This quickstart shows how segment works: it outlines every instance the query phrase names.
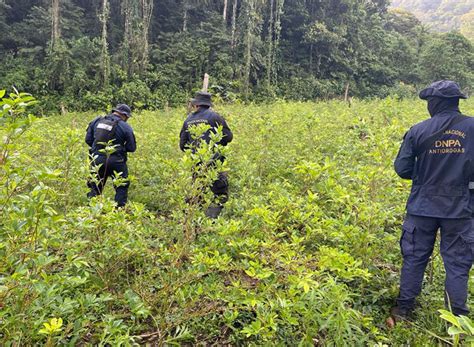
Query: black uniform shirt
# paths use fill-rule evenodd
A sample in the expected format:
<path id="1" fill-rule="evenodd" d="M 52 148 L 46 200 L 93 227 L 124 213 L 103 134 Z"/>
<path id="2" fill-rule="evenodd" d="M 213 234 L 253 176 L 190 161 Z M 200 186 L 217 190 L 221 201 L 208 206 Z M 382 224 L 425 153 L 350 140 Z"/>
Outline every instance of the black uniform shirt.
<path id="1" fill-rule="evenodd" d="M 448 108 L 434 114 L 432 118 L 424 121 L 414 126 L 406 133 L 399 152 L 395 161 L 395 170 L 401 178 L 413 180 L 411 193 L 407 203 L 407 212 L 413 215 L 442 218 L 470 218 L 472 214 L 470 200 L 469 183 L 473 177 L 474 151 L 474 118 L 470 118 L 448 128 L 430 148 L 417 156 L 416 151 L 424 140 L 441 129 L 460 113 L 458 108 Z"/>
<path id="2" fill-rule="evenodd" d="M 196 141 L 204 140 L 206 143 L 210 143 L 210 136 L 211 132 L 215 134 L 219 126 L 222 126 L 223 137 L 218 144 L 219 145 L 225 146 L 232 141 L 233 135 L 224 118 L 210 109 L 202 107 L 188 116 L 184 123 L 180 133 L 180 149 L 183 151 L 196 145 Z M 199 139 L 193 139 L 189 131 L 189 127 L 201 124 L 206 124 L 210 126 L 210 129 L 205 132 Z"/>
<path id="3" fill-rule="evenodd" d="M 126 155 L 127 152 L 135 152 L 136 148 L 136 141 L 134 133 L 132 128 L 129 124 L 124 121 L 117 115 L 113 114 L 110 114 L 104 117 L 114 121 L 118 121 L 117 126 L 115 132 L 115 139 L 114 143 L 119 145 L 115 154 L 122 157 L 126 160 L 127 156 Z M 97 117 L 88 125 L 85 141 L 91 148 L 91 153 L 101 156 L 105 155 L 99 152 L 99 148 L 95 142 L 95 133 L 97 125 L 99 121 L 102 117 Z"/>

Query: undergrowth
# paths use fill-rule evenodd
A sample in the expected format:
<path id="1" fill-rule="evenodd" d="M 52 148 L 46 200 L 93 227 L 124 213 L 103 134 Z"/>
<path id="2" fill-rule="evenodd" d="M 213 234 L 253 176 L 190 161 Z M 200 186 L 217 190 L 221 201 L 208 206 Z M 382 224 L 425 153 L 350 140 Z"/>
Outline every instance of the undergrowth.
<path id="1" fill-rule="evenodd" d="M 398 242 L 409 185 L 395 176 L 391 165 L 405 130 L 428 115 L 422 102 L 389 100 L 355 101 L 351 108 L 339 101 L 315 103 L 277 103 L 265 105 L 217 106 L 235 133 L 235 139 L 226 152 L 232 195 L 218 221 L 206 220 L 199 204 L 185 204 L 186 196 L 195 188 L 190 172 L 197 159 L 178 150 L 178 136 L 185 114 L 184 109 L 136 114 L 130 121 L 137 135 L 138 151 L 129 158 L 131 178 L 130 202 L 125 210 L 114 209 L 111 186 L 103 196 L 88 202 L 85 182 L 89 173 L 87 149 L 83 142 L 86 126 L 97 114 L 72 114 L 41 119 L 26 115 L 28 104 L 35 101 L 25 94 L 3 99 L 2 128 L 3 141 L 0 162 L 0 344 L 6 346 L 45 345 L 129 345 L 150 343 L 156 345 L 217 344 L 330 346 L 437 345 L 454 342 L 437 310 L 443 308 L 443 266 L 438 252 L 433 256 L 415 320 L 388 331 L 384 321 L 397 293 L 401 259 Z M 474 114 L 473 102 L 463 104 L 466 113 Z"/>

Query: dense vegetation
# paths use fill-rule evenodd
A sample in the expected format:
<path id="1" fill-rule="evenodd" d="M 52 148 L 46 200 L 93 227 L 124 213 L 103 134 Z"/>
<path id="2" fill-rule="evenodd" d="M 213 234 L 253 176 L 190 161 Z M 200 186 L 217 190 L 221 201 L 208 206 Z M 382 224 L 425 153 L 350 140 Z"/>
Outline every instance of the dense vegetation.
<path id="1" fill-rule="evenodd" d="M 117 101 L 130 103 L 139 108 L 155 109 L 182 103 L 200 83 L 205 71 L 211 75 L 212 91 L 226 100 L 261 100 L 277 97 L 295 100 L 310 100 L 344 95 L 347 87 L 350 95 L 362 97 L 413 94 L 417 87 L 442 77 L 458 80 L 466 90 L 473 90 L 474 53 L 472 43 L 456 32 L 439 35 L 428 32 L 413 15 L 404 12 L 387 10 L 388 0 L 330 0 L 317 1 L 295 0 L 179 0 L 100 0 L 2 0 L 0 4 L 0 60 L 0 87 L 10 90 L 12 86 L 31 92 L 41 100 L 42 111 L 102 109 Z"/>
<path id="2" fill-rule="evenodd" d="M 415 321 L 387 331 L 384 321 L 397 293 L 400 257 L 398 241 L 409 184 L 395 176 L 391 165 L 403 134 L 412 124 L 427 117 L 424 103 L 420 101 L 398 101 L 392 98 L 372 102 L 355 100 L 351 108 L 339 101 L 313 103 L 281 102 L 259 106 L 217 106 L 236 134 L 227 154 L 231 180 L 231 198 L 219 220 L 211 223 L 198 208 L 184 204 L 189 193 L 193 155 L 179 153 L 177 139 L 185 109 L 138 113 L 131 121 L 136 130 L 139 149 L 129 160 L 132 175 L 131 202 L 126 210 L 115 210 L 110 199 L 111 187 L 105 196 L 87 203 L 85 182 L 88 176 L 87 149 L 83 141 L 86 124 L 96 115 L 79 113 L 36 119 L 24 109 L 34 101 L 28 95 L 14 96 L 1 101 L 0 193 L 0 345 L 125 345 L 148 342 L 171 345 L 189 343 L 271 344 L 314 346 L 433 345 L 450 338 L 437 310 L 443 308 L 443 266 L 438 252 L 433 256 Z M 465 113 L 474 114 L 473 101 L 461 103 Z"/>
<path id="3" fill-rule="evenodd" d="M 455 29 L 464 29 L 466 34 L 472 34 L 467 31 L 468 26 L 472 28 L 472 15 L 474 15 L 474 3 L 470 0 L 392 0 L 392 6 L 403 8 L 413 13 L 424 22 L 437 31 L 447 31 Z M 468 36 L 474 40 L 474 36 Z"/>

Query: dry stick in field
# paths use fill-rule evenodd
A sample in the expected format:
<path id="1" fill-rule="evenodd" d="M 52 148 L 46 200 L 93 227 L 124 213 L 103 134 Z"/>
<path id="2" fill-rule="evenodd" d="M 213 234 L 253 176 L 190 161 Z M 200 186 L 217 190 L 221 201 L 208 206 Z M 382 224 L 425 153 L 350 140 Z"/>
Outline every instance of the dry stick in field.
<path id="1" fill-rule="evenodd" d="M 209 80 L 209 76 L 206 72 L 204 75 L 203 84 L 202 92 L 208 92 Z"/>
<path id="2" fill-rule="evenodd" d="M 352 99 L 353 98 L 349 97 L 349 88 L 350 86 L 349 81 L 346 85 L 345 92 L 344 101 L 347 102 L 349 107 L 351 107 L 352 103 Z"/>

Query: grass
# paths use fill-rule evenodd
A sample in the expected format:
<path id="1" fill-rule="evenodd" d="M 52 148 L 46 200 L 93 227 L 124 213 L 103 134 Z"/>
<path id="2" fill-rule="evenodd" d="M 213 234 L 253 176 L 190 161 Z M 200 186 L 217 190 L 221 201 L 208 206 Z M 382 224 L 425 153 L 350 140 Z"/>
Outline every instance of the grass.
<path id="1" fill-rule="evenodd" d="M 174 345 L 188 344 L 349 345 L 436 345 L 450 339 L 437 310 L 443 308 L 443 267 L 439 254 L 435 253 L 426 279 L 415 323 L 401 325 L 392 330 L 385 329 L 385 319 L 397 293 L 401 259 L 398 242 L 409 183 L 398 178 L 391 168 L 402 137 L 411 125 L 428 117 L 422 101 L 386 99 L 370 101 L 355 101 L 351 108 L 339 101 L 312 103 L 278 102 L 266 105 L 218 105 L 217 109 L 226 119 L 234 132 L 234 142 L 229 145 L 227 156 L 231 195 L 221 218 L 215 222 L 205 219 L 202 212 L 184 203 L 190 182 L 190 158 L 178 150 L 178 134 L 186 113 L 183 109 L 137 113 L 130 122 L 136 132 L 138 148 L 129 158 L 129 170 L 132 175 L 129 207 L 124 211 L 114 211 L 110 185 L 104 197 L 87 202 L 85 182 L 88 174 L 87 148 L 83 141 L 87 124 L 97 115 L 73 113 L 40 120 L 17 141 L 9 165 L 3 171 L 2 185 L 10 187 L 13 197 L 7 201 L 3 189 L 0 240 L 0 295 L 0 343 L 4 345 L 62 344 L 125 345 L 144 343 Z M 43 324 L 62 318 L 62 326 L 47 330 Z M 465 113 L 474 115 L 474 102 L 462 103 Z"/>

